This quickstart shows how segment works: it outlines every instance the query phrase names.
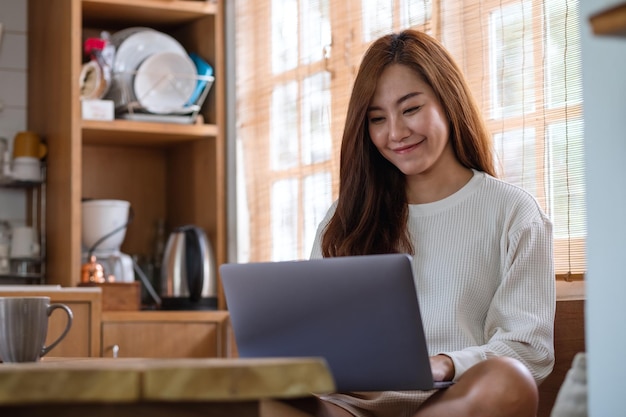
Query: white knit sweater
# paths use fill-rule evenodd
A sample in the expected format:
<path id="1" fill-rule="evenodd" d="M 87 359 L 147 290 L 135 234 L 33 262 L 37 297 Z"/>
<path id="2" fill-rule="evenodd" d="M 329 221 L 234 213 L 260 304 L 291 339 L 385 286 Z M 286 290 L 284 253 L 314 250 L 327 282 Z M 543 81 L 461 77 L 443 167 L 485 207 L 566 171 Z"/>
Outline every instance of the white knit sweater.
<path id="1" fill-rule="evenodd" d="M 408 227 L 415 249 L 413 264 L 417 292 L 430 354 L 444 353 L 452 358 L 456 370 L 455 381 L 473 365 L 489 357 L 510 356 L 518 359 L 526 365 L 539 384 L 550 374 L 554 363 L 553 330 L 555 307 L 555 279 L 553 263 L 553 245 L 552 224 L 533 197 L 522 189 L 494 178 L 476 170 L 472 179 L 458 192 L 438 202 L 410 206 Z M 357 415 L 410 416 L 432 392 L 382 392 L 371 393 L 334 394 L 325 398 L 346 408 Z M 321 258 L 321 236 L 335 209 L 333 205 L 319 226 L 311 257 Z"/>

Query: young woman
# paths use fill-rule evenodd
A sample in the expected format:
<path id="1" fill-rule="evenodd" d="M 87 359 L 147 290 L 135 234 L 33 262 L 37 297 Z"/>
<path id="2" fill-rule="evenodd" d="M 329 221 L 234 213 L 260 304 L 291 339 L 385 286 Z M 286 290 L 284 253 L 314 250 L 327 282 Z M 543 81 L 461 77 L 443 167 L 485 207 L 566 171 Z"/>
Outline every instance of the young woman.
<path id="1" fill-rule="evenodd" d="M 538 400 L 537 385 L 550 374 L 554 362 L 553 339 L 555 293 L 551 223 L 530 193 L 495 178 L 491 139 L 461 71 L 441 44 L 425 33 L 410 30 L 382 37 L 373 43 L 364 56 L 353 87 L 341 149 L 339 197 L 319 227 L 312 254 L 312 258 L 399 252 L 412 254 L 416 286 L 431 356 L 431 366 L 435 380 L 455 380 L 453 387 L 437 391 L 338 393 L 320 397 L 319 415 L 350 416 L 536 416 Z"/>

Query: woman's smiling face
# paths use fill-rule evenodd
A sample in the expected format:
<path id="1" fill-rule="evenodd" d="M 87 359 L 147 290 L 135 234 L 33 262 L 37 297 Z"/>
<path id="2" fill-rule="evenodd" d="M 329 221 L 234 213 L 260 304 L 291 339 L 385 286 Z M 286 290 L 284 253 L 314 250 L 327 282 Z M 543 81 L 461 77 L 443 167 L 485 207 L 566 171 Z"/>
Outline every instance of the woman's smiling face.
<path id="1" fill-rule="evenodd" d="M 431 175 L 459 164 L 450 144 L 448 121 L 440 102 L 432 89 L 413 69 L 401 64 L 392 64 L 384 69 L 378 81 L 376 89 L 367 112 L 369 134 L 373 143 L 383 156 L 407 176 L 416 176 Z"/>

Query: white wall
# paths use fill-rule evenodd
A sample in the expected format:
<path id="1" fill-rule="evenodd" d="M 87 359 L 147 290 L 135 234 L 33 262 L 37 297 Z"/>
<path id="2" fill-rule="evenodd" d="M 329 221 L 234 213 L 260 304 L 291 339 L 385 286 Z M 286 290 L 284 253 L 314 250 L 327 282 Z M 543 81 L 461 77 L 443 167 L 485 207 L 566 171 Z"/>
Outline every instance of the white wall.
<path id="1" fill-rule="evenodd" d="M 27 121 L 27 0 L 0 0 L 0 22 L 2 26 L 2 36 L 0 40 L 0 136 L 8 139 L 10 149 L 12 149 L 12 141 L 16 132 L 26 129 Z M 0 188 L 0 220 L 8 220 L 13 224 L 23 223 L 25 218 L 25 191 L 18 189 L 8 189 Z"/>
<path id="2" fill-rule="evenodd" d="M 581 8 L 586 170 L 586 190 L 588 214 L 588 265 L 586 315 L 586 339 L 588 359 L 588 375 L 589 413 L 590 417 L 613 417 L 626 416 L 626 402 L 623 379 L 626 374 L 626 129 L 626 37 L 618 38 L 600 37 L 593 35 L 588 19 L 593 14 L 606 8 L 624 2 L 619 0 L 580 0 Z"/>

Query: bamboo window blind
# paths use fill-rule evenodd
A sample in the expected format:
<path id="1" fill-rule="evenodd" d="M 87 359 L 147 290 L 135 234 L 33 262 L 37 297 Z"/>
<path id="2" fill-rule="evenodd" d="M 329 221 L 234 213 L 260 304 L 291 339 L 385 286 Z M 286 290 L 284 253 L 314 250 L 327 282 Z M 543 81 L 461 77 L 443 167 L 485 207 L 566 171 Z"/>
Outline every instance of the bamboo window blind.
<path id="1" fill-rule="evenodd" d="M 460 64 L 480 105 L 493 137 L 500 177 L 527 190 L 535 196 L 554 223 L 555 263 L 558 277 L 568 280 L 582 279 L 586 267 L 581 55 L 578 0 L 236 0 L 237 220 L 238 261 L 272 261 L 308 258 L 316 228 L 338 192 L 339 149 L 351 86 L 362 55 L 371 41 L 384 34 L 410 27 L 425 31 L 441 40 Z"/>

